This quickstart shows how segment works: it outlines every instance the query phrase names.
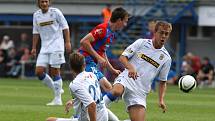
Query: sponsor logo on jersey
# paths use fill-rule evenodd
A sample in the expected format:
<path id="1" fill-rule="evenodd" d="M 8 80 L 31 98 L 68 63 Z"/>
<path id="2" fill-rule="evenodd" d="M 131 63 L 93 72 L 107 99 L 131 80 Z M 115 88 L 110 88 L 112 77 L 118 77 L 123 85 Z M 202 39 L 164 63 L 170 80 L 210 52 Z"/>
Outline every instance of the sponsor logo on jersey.
<path id="1" fill-rule="evenodd" d="M 51 25 L 55 22 L 53 21 L 45 21 L 47 22 L 43 22 L 39 23 L 40 26 L 44 26 Z"/>
<path id="2" fill-rule="evenodd" d="M 104 32 L 103 31 L 102 29 L 96 29 L 94 33 L 100 35 Z"/>
<path id="3" fill-rule="evenodd" d="M 138 54 L 138 58 L 139 57 L 148 62 L 157 68 L 158 68 L 160 64 L 156 62 L 156 61 L 149 57 L 144 54 L 140 54 L 142 53 Z"/>

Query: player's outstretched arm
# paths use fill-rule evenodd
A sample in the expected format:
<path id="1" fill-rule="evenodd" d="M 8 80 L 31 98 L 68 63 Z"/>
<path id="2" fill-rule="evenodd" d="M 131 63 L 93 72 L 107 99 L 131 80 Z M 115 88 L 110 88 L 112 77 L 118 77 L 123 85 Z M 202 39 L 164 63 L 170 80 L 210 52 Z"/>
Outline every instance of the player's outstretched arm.
<path id="1" fill-rule="evenodd" d="M 96 104 L 97 103 L 93 102 L 87 106 L 89 116 L 90 120 L 91 121 L 96 121 Z"/>
<path id="2" fill-rule="evenodd" d="M 70 110 L 70 109 L 73 105 L 73 101 L 71 100 L 67 101 L 67 102 L 65 106 L 65 110 L 66 114 L 68 114 Z"/>
<path id="3" fill-rule="evenodd" d="M 105 52 L 105 58 L 107 62 L 107 66 L 108 70 L 109 70 L 114 74 L 118 75 L 122 72 L 121 71 L 116 69 L 111 65 L 107 56 Z"/>
<path id="4" fill-rule="evenodd" d="M 135 81 L 137 79 L 138 75 L 137 76 L 137 71 L 135 69 L 129 62 L 127 57 L 122 55 L 121 55 L 119 59 L 119 61 L 123 64 L 126 69 L 128 69 L 129 73 L 128 74 L 129 77 L 134 79 Z"/>
<path id="5" fill-rule="evenodd" d="M 106 60 L 99 55 L 93 48 L 91 45 L 91 42 L 95 41 L 95 40 L 91 33 L 90 33 L 88 34 L 82 39 L 81 39 L 80 43 L 81 45 L 84 49 L 86 51 L 92 56 L 94 57 L 94 59 L 95 57 L 98 62 L 99 63 L 103 66 L 106 66 L 107 64 Z"/>
<path id="6" fill-rule="evenodd" d="M 165 113 L 167 109 L 167 107 L 164 101 L 164 98 L 166 90 L 166 81 L 160 81 L 159 88 L 159 106 L 163 111 L 163 113 Z"/>

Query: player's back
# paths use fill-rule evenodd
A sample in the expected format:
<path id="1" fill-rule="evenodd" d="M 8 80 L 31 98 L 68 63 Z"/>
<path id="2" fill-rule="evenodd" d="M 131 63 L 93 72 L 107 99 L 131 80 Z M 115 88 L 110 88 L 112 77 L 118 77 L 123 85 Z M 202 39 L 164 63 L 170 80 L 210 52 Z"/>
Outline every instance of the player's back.
<path id="1" fill-rule="evenodd" d="M 106 112 L 106 108 L 102 99 L 102 97 L 100 87 L 98 81 L 98 80 L 95 75 L 91 72 L 85 72 L 85 71 L 76 76 L 76 78 L 70 84 L 70 88 L 72 92 L 75 96 L 75 101 L 77 102 L 73 103 L 78 105 L 74 105 L 76 112 L 78 112 L 80 115 L 81 120 L 84 120 L 88 118 L 86 112 L 87 112 L 86 108 L 90 103 L 95 102 L 96 104 L 97 116 L 97 120 L 100 121 L 106 121 L 107 115 L 105 112 Z"/>

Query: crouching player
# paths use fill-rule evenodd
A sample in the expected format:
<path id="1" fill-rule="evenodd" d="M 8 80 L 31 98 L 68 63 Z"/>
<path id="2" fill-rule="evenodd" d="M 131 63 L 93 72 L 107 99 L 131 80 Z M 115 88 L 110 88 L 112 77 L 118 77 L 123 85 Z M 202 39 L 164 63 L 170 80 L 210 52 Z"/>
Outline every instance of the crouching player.
<path id="1" fill-rule="evenodd" d="M 107 110 L 104 104 L 102 99 L 100 87 L 98 81 L 96 77 L 92 72 L 88 72 L 84 71 L 85 69 L 85 63 L 84 56 L 78 53 L 74 53 L 70 55 L 70 63 L 71 69 L 74 73 L 76 76 L 74 80 L 70 83 L 69 87 L 71 91 L 75 98 L 73 103 L 71 100 L 66 103 L 65 110 L 67 112 L 69 112 L 70 108 L 74 105 L 75 112 L 79 115 L 78 120 L 79 121 L 108 121 L 108 115 Z M 58 118 L 53 117 L 49 117 L 46 121 L 75 121 L 74 119 Z"/>

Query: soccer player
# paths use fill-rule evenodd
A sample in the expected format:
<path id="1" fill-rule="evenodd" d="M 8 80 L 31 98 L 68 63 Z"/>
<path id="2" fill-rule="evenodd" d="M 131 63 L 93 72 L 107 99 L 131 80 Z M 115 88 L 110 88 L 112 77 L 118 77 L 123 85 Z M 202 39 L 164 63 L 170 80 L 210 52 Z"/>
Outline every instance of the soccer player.
<path id="1" fill-rule="evenodd" d="M 39 79 L 40 80 L 46 85 L 53 90 L 55 96 L 53 100 L 49 103 L 46 105 L 62 105 L 61 93 L 63 92 L 62 87 L 62 79 L 60 75 L 60 70 L 61 64 L 65 63 L 64 50 L 64 42 L 63 33 L 65 37 L 65 46 L 67 51 L 70 52 L 71 50 L 70 35 L 69 28 L 67 22 L 62 13 L 59 9 L 50 7 L 51 1 L 52 0 L 37 0 L 37 4 L 40 9 L 36 11 L 33 15 L 33 41 L 31 53 L 34 56 L 36 56 L 36 50 L 38 43 L 40 37 L 41 43 L 41 48 L 38 57 L 37 56 L 36 68 L 35 72 Z M 46 73 L 46 69 L 48 67 L 50 72 L 50 76 Z"/>
<path id="2" fill-rule="evenodd" d="M 155 27 L 155 31 L 153 39 L 137 39 L 134 43 L 127 47 L 120 57 L 119 59 L 126 68 L 115 80 L 115 82 L 111 92 L 114 96 L 119 96 L 123 94 L 123 98 L 125 102 L 129 116 L 132 121 L 144 121 L 145 119 L 146 102 L 146 98 L 150 90 L 152 81 L 156 76 L 160 80 L 159 89 L 159 105 L 162 109 L 164 113 L 167 108 L 165 104 L 164 99 L 166 87 L 166 82 L 168 73 L 170 69 L 171 63 L 171 58 L 169 54 L 165 48 L 164 45 L 168 38 L 172 30 L 172 27 L 170 23 L 163 21 L 158 21 Z M 103 98 L 106 103 L 111 103 L 107 95 Z"/>
<path id="3" fill-rule="evenodd" d="M 71 91 L 71 93 L 75 96 L 74 103 L 71 99 L 66 104 L 65 111 L 68 112 L 73 105 L 75 108 L 75 112 L 77 112 L 79 116 L 78 119 L 80 121 L 108 121 L 108 113 L 101 96 L 101 92 L 98 80 L 95 74 L 91 72 L 88 72 L 84 71 L 86 66 L 84 56 L 79 53 L 74 53 L 70 55 L 70 65 L 71 69 L 74 73 L 76 76 L 74 80 L 70 83 L 69 87 Z M 76 119 L 57 118 L 51 117 L 46 120 L 48 121 L 73 121 Z"/>
<path id="4" fill-rule="evenodd" d="M 127 11 L 120 7 L 118 8 L 116 8 L 112 13 L 112 15 L 109 22 L 107 23 L 103 23 L 97 26 L 88 34 L 82 39 L 81 40 L 81 46 L 79 50 L 80 53 L 85 56 L 86 66 L 86 71 L 89 72 L 93 72 L 97 77 L 98 78 L 102 88 L 105 91 L 109 91 L 112 87 L 112 86 L 104 76 L 97 66 L 97 63 L 104 67 L 106 67 L 113 73 L 118 75 L 120 72 L 120 70 L 117 70 L 114 68 L 112 66 L 109 62 L 106 53 L 106 51 L 111 44 L 113 40 L 115 35 L 115 31 L 120 30 L 127 25 L 129 15 Z"/>
<path id="5" fill-rule="evenodd" d="M 110 21 L 108 22 L 103 23 L 97 26 L 89 33 L 83 38 L 82 38 L 80 42 L 81 46 L 79 50 L 80 53 L 85 56 L 86 65 L 86 69 L 84 69 L 88 72 L 92 72 L 96 75 L 99 80 L 100 85 L 103 91 L 106 92 L 110 91 L 112 87 L 111 83 L 106 79 L 102 73 L 98 68 L 97 63 L 101 65 L 99 66 L 105 67 L 109 70 L 114 74 L 118 75 L 121 71 L 114 68 L 113 67 L 110 63 L 107 57 L 106 52 L 106 51 L 111 44 L 114 39 L 115 35 L 115 32 L 124 28 L 127 24 L 129 16 L 128 12 L 124 9 L 120 7 L 119 7 L 115 9 L 114 9 L 111 15 Z M 113 100 L 117 97 L 112 97 L 112 101 Z M 112 115 L 110 118 L 113 117 L 117 117 Z M 109 94 L 110 96 L 111 98 L 111 94 Z"/>

